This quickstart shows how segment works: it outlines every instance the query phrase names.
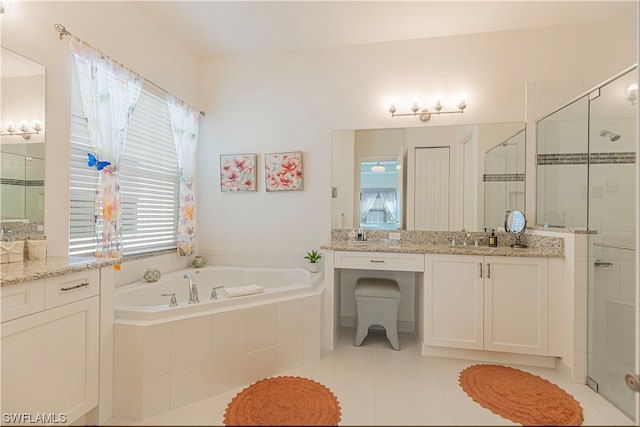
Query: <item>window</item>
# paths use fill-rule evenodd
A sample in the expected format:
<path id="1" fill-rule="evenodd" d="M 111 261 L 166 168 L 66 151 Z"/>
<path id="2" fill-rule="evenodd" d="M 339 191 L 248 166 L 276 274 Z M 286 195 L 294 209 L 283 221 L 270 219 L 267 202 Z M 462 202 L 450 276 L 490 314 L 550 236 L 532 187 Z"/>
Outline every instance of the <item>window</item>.
<path id="1" fill-rule="evenodd" d="M 165 99 L 153 86 L 145 82 L 128 128 L 127 139 L 119 176 L 122 216 L 122 243 L 124 256 L 176 248 L 179 182 L 178 169 L 178 160 L 173 138 L 169 113 Z M 95 252 L 96 236 L 95 218 L 97 205 L 96 192 L 98 173 L 95 168 L 89 168 L 87 164 L 87 154 L 93 151 L 83 110 L 77 76 L 74 69 L 72 79 L 71 111 L 70 186 L 70 228 L 69 255 L 93 256 Z"/>

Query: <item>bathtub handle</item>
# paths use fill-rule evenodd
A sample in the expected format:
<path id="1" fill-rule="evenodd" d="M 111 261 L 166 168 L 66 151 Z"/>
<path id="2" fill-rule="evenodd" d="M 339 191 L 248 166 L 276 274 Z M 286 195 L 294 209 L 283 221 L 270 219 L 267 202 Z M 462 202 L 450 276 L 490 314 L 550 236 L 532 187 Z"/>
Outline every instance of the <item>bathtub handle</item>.
<path id="1" fill-rule="evenodd" d="M 223 286 L 220 286 L 212 288 L 211 297 L 210 295 L 210 300 L 214 300 L 218 299 L 217 289 L 221 289 L 225 287 Z"/>
<path id="2" fill-rule="evenodd" d="M 174 293 L 164 293 L 160 295 L 163 296 L 170 296 L 171 298 L 169 305 L 171 307 L 175 307 L 179 304 L 177 304 L 176 294 Z"/>

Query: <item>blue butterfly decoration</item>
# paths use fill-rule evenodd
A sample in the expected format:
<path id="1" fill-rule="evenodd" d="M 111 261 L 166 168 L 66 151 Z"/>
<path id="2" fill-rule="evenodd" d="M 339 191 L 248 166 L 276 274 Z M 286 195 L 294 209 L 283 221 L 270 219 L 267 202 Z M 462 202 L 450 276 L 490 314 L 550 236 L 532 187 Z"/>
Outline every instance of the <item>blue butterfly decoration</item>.
<path id="1" fill-rule="evenodd" d="M 106 161 L 100 161 L 92 154 L 87 152 L 88 156 L 88 165 L 89 167 L 93 167 L 95 166 L 98 171 L 100 171 L 111 164 L 110 162 Z"/>

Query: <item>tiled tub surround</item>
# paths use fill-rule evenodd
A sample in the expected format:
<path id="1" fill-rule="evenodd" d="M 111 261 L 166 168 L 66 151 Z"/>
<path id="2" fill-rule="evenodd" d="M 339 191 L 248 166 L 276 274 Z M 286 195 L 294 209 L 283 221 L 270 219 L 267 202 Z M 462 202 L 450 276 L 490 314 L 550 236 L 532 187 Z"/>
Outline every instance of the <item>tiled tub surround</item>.
<path id="1" fill-rule="evenodd" d="M 320 354 L 323 284 L 322 274 L 318 273 L 314 288 L 304 293 L 279 297 L 275 295 L 258 300 L 247 297 L 238 297 L 235 305 L 153 321 L 116 319 L 114 332 L 114 416 L 141 419 L 189 404 L 216 394 L 249 384 L 263 378 L 319 360 Z M 208 293 L 202 292 L 200 300 L 208 300 Z"/>

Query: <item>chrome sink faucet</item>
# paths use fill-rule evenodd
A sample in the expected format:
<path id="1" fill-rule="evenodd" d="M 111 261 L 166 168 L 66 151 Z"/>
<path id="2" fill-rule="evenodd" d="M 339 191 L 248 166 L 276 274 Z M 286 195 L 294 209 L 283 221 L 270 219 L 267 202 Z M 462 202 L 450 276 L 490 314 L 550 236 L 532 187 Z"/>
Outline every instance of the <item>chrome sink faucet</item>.
<path id="1" fill-rule="evenodd" d="M 183 277 L 183 278 L 188 280 L 189 296 L 189 298 L 188 303 L 191 304 L 195 303 L 199 303 L 198 292 L 196 283 L 191 274 L 192 273 L 186 273 Z"/>

